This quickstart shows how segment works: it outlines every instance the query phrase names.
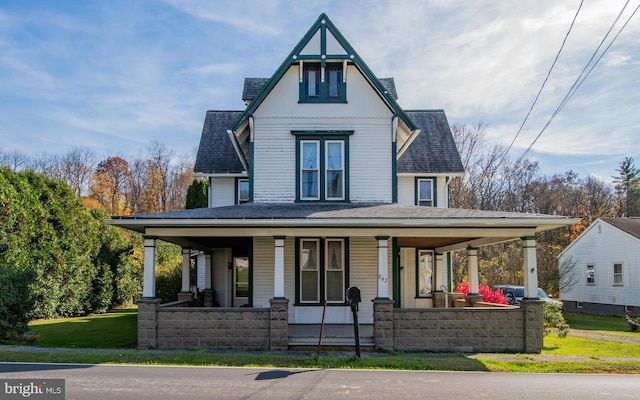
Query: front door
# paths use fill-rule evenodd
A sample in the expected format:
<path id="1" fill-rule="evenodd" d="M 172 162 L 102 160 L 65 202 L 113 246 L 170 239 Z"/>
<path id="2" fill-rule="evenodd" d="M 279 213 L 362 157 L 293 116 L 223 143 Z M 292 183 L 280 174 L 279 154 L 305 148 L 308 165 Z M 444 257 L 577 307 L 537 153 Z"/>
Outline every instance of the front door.
<path id="1" fill-rule="evenodd" d="M 233 257 L 233 307 L 240 307 L 248 304 L 249 284 L 249 261 L 247 257 Z"/>

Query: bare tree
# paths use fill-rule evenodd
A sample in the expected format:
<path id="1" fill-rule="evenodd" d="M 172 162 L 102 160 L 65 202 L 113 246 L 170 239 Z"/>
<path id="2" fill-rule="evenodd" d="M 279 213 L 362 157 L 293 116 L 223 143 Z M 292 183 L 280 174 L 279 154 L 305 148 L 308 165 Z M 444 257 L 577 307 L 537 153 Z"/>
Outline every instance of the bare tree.
<path id="1" fill-rule="evenodd" d="M 30 162 L 29 158 L 25 154 L 21 153 L 16 150 L 10 151 L 3 151 L 0 147 L 0 166 L 6 166 L 15 171 L 21 170 L 27 167 Z"/>
<path id="2" fill-rule="evenodd" d="M 91 150 L 85 147 L 74 147 L 59 159 L 59 172 L 61 177 L 76 194 L 76 195 L 81 196 L 87 193 L 89 186 L 89 182 L 93 172 L 96 156 Z"/>

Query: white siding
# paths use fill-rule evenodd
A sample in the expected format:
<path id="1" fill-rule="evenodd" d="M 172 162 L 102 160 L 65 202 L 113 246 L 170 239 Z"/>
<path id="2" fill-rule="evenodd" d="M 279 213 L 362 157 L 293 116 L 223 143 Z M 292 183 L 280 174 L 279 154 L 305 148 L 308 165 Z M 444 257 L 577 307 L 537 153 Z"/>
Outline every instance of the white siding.
<path id="1" fill-rule="evenodd" d="M 405 205 L 415 205 L 415 178 L 412 176 L 399 176 L 397 181 L 398 187 L 398 203 Z"/>
<path id="2" fill-rule="evenodd" d="M 235 177 L 211 177 L 209 184 L 209 207 L 216 207 L 232 205 L 235 203 Z"/>
<path id="3" fill-rule="evenodd" d="M 392 198 L 391 169 L 391 112 L 355 67 L 348 67 L 347 90 L 348 103 L 298 103 L 298 66 L 292 66 L 254 113 L 254 202 L 293 202 L 296 196 L 295 187 L 297 167 L 295 161 L 296 141 L 291 131 L 319 131 L 326 130 L 355 131 L 349 140 L 349 170 L 350 200 L 356 202 L 375 201 L 390 202 Z"/>
<path id="4" fill-rule="evenodd" d="M 568 290 L 561 291 L 560 295 L 562 300 L 618 305 L 640 306 L 640 240 L 602 221 L 597 221 L 566 250 L 560 257 L 560 263 L 571 257 L 575 264 L 572 273 L 576 278 L 576 283 Z M 617 286 L 613 284 L 613 263 L 623 263 L 623 286 Z M 586 265 L 595 265 L 595 285 L 586 285 Z M 562 278 L 567 279 L 567 275 Z"/>
<path id="5" fill-rule="evenodd" d="M 438 208 L 448 208 L 448 197 L 447 192 L 448 190 L 446 182 L 446 176 L 431 176 L 426 175 L 420 175 L 412 176 L 404 175 L 398 176 L 397 184 L 398 186 L 398 204 L 415 205 L 416 201 L 416 196 L 415 192 L 416 186 L 415 180 L 419 177 L 431 178 L 435 180 L 436 198 L 436 204 Z"/>
<path id="6" fill-rule="evenodd" d="M 269 300 L 273 298 L 274 286 L 275 242 L 273 238 L 265 237 L 255 237 L 253 240 L 253 307 L 270 307 Z M 289 282 L 285 282 L 285 287 L 290 286 Z M 287 250 L 285 243 L 285 254 Z"/>

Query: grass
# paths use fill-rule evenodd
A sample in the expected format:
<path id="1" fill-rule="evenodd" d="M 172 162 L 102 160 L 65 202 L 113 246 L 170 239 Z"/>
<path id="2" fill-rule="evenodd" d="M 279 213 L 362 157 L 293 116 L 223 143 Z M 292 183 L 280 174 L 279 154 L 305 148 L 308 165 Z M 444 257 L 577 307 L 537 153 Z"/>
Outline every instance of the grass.
<path id="1" fill-rule="evenodd" d="M 640 374 L 640 365 L 637 361 L 608 359 L 617 357 L 640 358 L 640 344 L 598 340 L 568 335 L 565 339 L 552 334 L 545 337 L 541 355 L 517 354 L 505 355 L 508 359 L 486 355 L 422 353 L 364 353 L 361 360 L 353 356 L 339 356 L 331 353 L 317 357 L 314 352 L 303 356 L 290 354 L 277 355 L 267 352 L 234 353 L 204 349 L 188 351 L 147 351 L 135 349 L 137 313 L 135 308 L 110 311 L 104 315 L 31 322 L 29 336 L 36 339 L 33 345 L 39 347 L 60 347 L 77 350 L 65 351 L 47 351 L 43 349 L 30 351 L 12 351 L 0 350 L 0 359 L 4 361 L 27 362 L 63 362 L 101 364 L 186 365 L 209 366 L 248 366 L 270 368 L 344 368 L 420 370 L 487 371 L 522 372 L 611 373 Z M 571 314 L 566 316 L 571 328 L 601 332 L 632 335 L 624 318 Z M 581 361 L 564 357 L 589 357 Z M 82 350 L 87 349 L 113 349 L 100 351 Z"/>
<path id="2" fill-rule="evenodd" d="M 135 347 L 137 343 L 137 308 L 131 307 L 121 309 L 111 310 L 104 314 L 93 315 L 82 317 L 66 318 L 34 321 L 29 324 L 28 338 L 32 340 L 34 346 L 72 348 L 90 348 L 107 349 Z"/>

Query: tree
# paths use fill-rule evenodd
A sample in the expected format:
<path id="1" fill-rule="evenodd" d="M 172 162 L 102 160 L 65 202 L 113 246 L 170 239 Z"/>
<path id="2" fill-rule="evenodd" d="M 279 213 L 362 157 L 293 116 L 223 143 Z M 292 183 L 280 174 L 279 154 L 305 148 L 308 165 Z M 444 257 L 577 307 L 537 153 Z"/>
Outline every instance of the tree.
<path id="1" fill-rule="evenodd" d="M 131 180 L 131 174 L 127 161 L 120 157 L 110 157 L 99 163 L 91 179 L 89 197 L 95 200 L 106 210 L 112 215 L 124 215 L 130 213 L 130 208 L 127 202 L 127 194 Z"/>
<path id="2" fill-rule="evenodd" d="M 617 197 L 618 195 L 618 215 L 626 217 L 636 216 L 640 215 L 640 170 L 635 166 L 633 158 L 627 156 L 619 165 L 617 170 L 619 176 L 613 176 Z"/>
<path id="3" fill-rule="evenodd" d="M 89 149 L 85 147 L 74 147 L 59 159 L 60 164 L 58 169 L 60 176 L 74 192 L 78 196 L 85 194 L 89 187 L 89 183 L 94 167 L 96 155 Z"/>
<path id="4" fill-rule="evenodd" d="M 186 209 L 203 208 L 208 206 L 207 193 L 207 184 L 205 180 L 201 179 L 195 179 L 191 184 L 188 189 L 186 199 Z"/>
<path id="5" fill-rule="evenodd" d="M 29 158 L 25 154 L 21 153 L 16 150 L 12 151 L 4 151 L 0 147 L 0 166 L 5 166 L 10 168 L 15 171 L 21 170 L 25 168 L 29 165 Z"/>

